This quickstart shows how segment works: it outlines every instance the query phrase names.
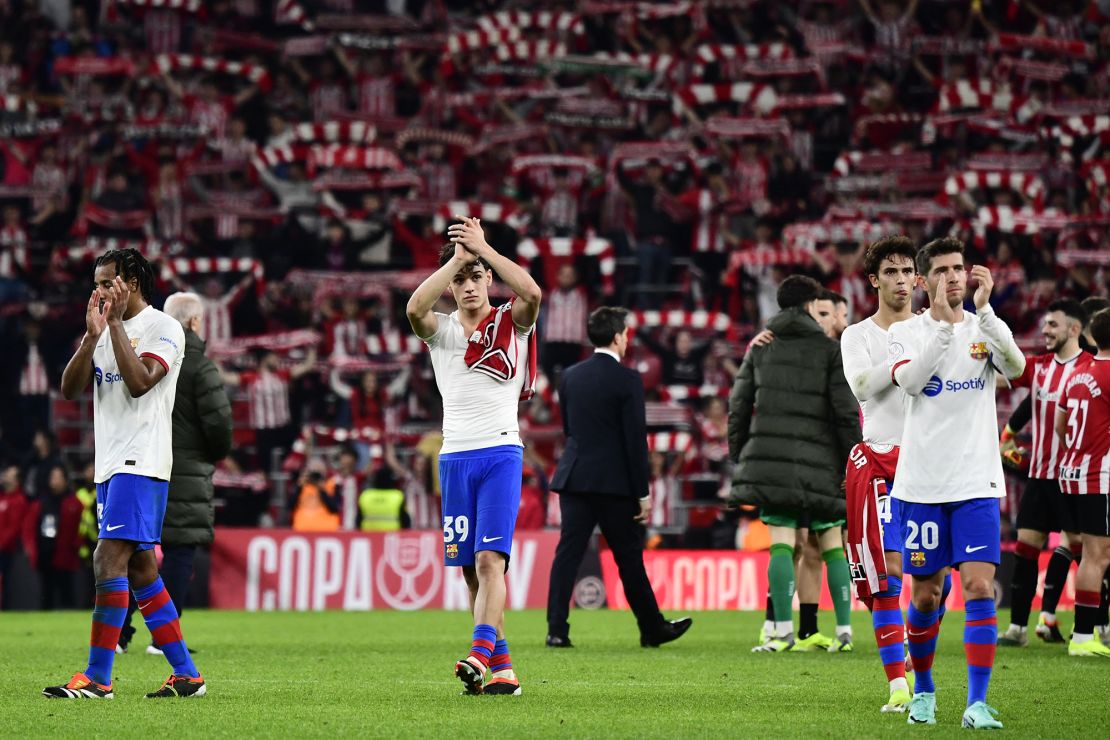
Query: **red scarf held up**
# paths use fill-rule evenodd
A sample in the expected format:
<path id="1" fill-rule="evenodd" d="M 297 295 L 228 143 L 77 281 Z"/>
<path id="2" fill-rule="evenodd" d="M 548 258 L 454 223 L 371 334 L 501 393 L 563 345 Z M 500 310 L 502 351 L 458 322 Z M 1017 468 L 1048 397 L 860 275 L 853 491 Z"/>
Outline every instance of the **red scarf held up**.
<path id="1" fill-rule="evenodd" d="M 511 309 L 515 298 L 499 307 L 491 309 L 489 315 L 478 324 L 468 340 L 464 361 L 470 370 L 480 372 L 501 382 L 514 379 L 520 359 L 515 338 L 516 328 L 512 319 Z M 536 354 L 536 333 L 534 327 L 528 336 L 527 363 L 527 380 L 521 391 L 520 400 L 527 401 L 534 397 L 537 373 Z"/>

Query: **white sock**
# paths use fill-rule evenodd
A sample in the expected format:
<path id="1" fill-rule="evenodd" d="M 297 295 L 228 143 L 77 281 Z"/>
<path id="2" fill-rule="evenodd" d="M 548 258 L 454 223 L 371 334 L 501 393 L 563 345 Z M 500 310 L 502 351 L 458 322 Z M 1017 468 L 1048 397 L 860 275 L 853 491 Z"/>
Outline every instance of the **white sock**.
<path id="1" fill-rule="evenodd" d="M 775 622 L 772 620 L 765 620 L 763 624 L 763 631 L 765 635 L 773 635 L 775 628 Z"/>
<path id="2" fill-rule="evenodd" d="M 1057 621 L 1055 614 L 1043 611 L 1040 612 L 1040 617 L 1044 620 L 1047 625 L 1055 625 Z"/>
<path id="3" fill-rule="evenodd" d="M 498 678 L 515 679 L 515 673 L 512 668 L 504 669 L 505 670 L 495 671 L 492 674 L 492 678 Z"/>
<path id="4" fill-rule="evenodd" d="M 1071 642 L 1078 645 L 1093 639 L 1094 637 L 1093 633 L 1091 634 L 1084 634 L 1073 632 L 1071 638 Z"/>
<path id="5" fill-rule="evenodd" d="M 780 639 L 788 637 L 793 634 L 793 622 L 792 621 L 778 621 L 774 622 L 774 633 L 776 637 Z"/>
<path id="6" fill-rule="evenodd" d="M 909 688 L 907 678 L 901 677 L 889 681 L 890 689 L 891 693 L 897 690 L 903 690 L 908 692 Z"/>
<path id="7" fill-rule="evenodd" d="M 1027 626 L 1023 626 L 1011 623 L 1008 631 L 1017 631 L 1021 633 L 1027 633 Z"/>
<path id="8" fill-rule="evenodd" d="M 852 636 L 852 627 L 849 625 L 836 625 L 836 634 L 838 637 L 842 636 L 846 636 L 850 639 Z"/>

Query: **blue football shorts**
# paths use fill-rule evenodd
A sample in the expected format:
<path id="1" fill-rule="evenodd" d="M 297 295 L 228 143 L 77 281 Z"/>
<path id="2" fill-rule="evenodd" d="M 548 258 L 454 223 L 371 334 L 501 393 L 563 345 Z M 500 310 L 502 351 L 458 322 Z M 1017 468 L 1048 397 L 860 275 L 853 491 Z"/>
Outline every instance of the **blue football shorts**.
<path id="1" fill-rule="evenodd" d="M 159 542 L 167 503 L 169 483 L 155 478 L 125 473 L 117 473 L 104 482 L 96 484 L 97 515 L 99 530 L 98 539 L 115 539 L 137 542 L 137 550 L 150 550 Z"/>
<path id="2" fill-rule="evenodd" d="M 475 552 L 483 550 L 497 551 L 509 556 L 520 502 L 523 460 L 523 448 L 515 445 L 504 445 L 484 449 L 444 454 L 439 458 L 444 540 L 444 563 L 448 566 L 473 566 L 475 561 Z"/>
<path id="3" fill-rule="evenodd" d="M 903 544 L 901 527 L 903 502 L 889 494 L 878 499 L 880 519 L 882 530 L 882 543 L 884 551 L 902 552 Z M 888 492 L 892 492 L 892 485 L 888 480 L 887 484 Z"/>
<path id="4" fill-rule="evenodd" d="M 937 504 L 901 501 L 903 549 L 903 572 L 916 575 L 932 575 L 947 566 L 956 566 L 967 561 L 1000 563 L 1000 519 L 999 498 L 981 498 Z"/>

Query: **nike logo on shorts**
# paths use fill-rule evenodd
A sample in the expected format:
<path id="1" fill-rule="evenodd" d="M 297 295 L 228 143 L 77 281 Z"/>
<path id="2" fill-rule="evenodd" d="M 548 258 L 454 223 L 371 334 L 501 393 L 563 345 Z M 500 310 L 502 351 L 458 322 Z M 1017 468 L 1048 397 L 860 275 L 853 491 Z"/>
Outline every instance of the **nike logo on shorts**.
<path id="1" fill-rule="evenodd" d="M 106 529 L 107 532 L 115 531 L 113 530 L 121 528 L 126 525 L 106 525 L 105 529 Z"/>
<path id="2" fill-rule="evenodd" d="M 483 536 L 482 541 L 482 543 L 487 543 L 502 539 L 502 536 L 501 536 L 490 538 Z"/>
<path id="3" fill-rule="evenodd" d="M 975 547 L 965 546 L 965 552 L 969 554 L 973 553 L 986 548 L 989 547 L 985 545 L 983 546 L 979 546 Z"/>

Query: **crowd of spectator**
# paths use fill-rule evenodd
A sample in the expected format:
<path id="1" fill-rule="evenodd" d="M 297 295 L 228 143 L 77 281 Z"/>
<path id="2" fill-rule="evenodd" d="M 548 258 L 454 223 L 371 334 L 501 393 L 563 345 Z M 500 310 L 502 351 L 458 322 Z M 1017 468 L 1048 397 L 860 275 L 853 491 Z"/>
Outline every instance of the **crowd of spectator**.
<path id="1" fill-rule="evenodd" d="M 461 2 L 450 0 L 0 0 L 0 336 L 8 349 L 0 391 L 5 492 L 20 489 L 62 522 L 70 510 L 47 492 L 71 488 L 92 447 L 87 413 L 52 393 L 81 329 L 92 258 L 109 246 L 136 246 L 156 263 L 162 296 L 189 287 L 204 296 L 207 352 L 219 361 L 236 409 L 236 448 L 217 473 L 221 521 L 235 524 L 288 523 L 310 485 L 325 490 L 340 527 L 359 527 L 356 493 L 366 487 L 405 492 L 406 525 L 438 527 L 435 467 L 439 403 L 426 352 L 409 331 L 402 311 L 407 294 L 434 267 L 446 224 L 455 214 L 480 216 L 493 246 L 529 265 L 546 290 L 540 330 L 541 393 L 521 411 L 529 447 L 522 526 L 556 525 L 558 508 L 545 490 L 562 438 L 554 392 L 560 371 L 584 353 L 588 309 L 606 301 L 637 308 L 635 363 L 649 388 L 655 535 L 707 546 L 719 543 L 716 500 L 727 479 L 723 403 L 747 339 L 775 311 L 774 290 L 787 273 L 809 273 L 848 299 L 852 322 L 873 310 L 873 295 L 859 264 L 865 244 L 886 233 L 903 232 L 918 242 L 952 232 L 965 238 L 973 262 L 992 267 L 996 308 L 1033 346 L 1041 310 L 1055 296 L 1107 294 L 1110 230 L 1110 2 L 938 0 Z"/>

